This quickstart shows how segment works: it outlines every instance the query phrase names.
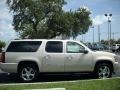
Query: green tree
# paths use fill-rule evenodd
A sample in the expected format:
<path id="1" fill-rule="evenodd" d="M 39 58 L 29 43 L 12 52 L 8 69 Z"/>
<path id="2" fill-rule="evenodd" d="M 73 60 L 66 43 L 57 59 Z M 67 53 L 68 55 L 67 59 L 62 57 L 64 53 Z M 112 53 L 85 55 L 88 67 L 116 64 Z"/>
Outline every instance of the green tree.
<path id="1" fill-rule="evenodd" d="M 80 34 L 82 34 L 88 31 L 88 29 L 91 24 L 92 23 L 90 19 L 90 16 L 91 12 L 84 8 L 79 8 L 79 9 L 75 11 L 71 11 L 71 10 L 67 12 L 63 11 L 62 7 L 63 7 L 64 3 L 65 4 L 67 3 L 63 0 L 7 0 L 7 3 L 10 9 L 11 12 L 12 10 L 14 15 L 13 18 L 13 25 L 15 30 L 20 33 L 21 38 L 26 38 L 24 37 L 31 38 L 52 38 L 57 36 L 64 35 L 68 37 L 72 37 L 75 38 Z"/>
<path id="2" fill-rule="evenodd" d="M 6 43 L 0 40 L 0 53 L 2 50 L 2 48 L 4 48 L 6 44 Z"/>
<path id="3" fill-rule="evenodd" d="M 116 42 L 116 44 L 120 44 L 120 37 Z"/>
<path id="4" fill-rule="evenodd" d="M 116 40 L 112 39 L 110 41 L 111 45 L 116 44 L 114 43 L 119 43 L 120 41 L 120 39 Z M 101 40 L 101 44 L 108 45 L 108 40 Z"/>

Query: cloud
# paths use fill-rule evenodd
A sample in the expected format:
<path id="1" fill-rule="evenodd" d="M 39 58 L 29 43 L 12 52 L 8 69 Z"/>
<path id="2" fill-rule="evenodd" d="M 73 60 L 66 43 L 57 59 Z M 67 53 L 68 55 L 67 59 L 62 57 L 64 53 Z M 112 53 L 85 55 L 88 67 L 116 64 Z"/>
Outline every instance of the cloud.
<path id="1" fill-rule="evenodd" d="M 87 6 L 83 5 L 79 8 L 83 8 L 86 9 L 86 10 L 91 12 L 89 8 Z"/>
<path id="2" fill-rule="evenodd" d="M 10 22 L 2 21 L 4 20 L 0 21 L 0 31 L 8 32 L 9 31 L 13 30 L 13 27 L 11 23 Z"/>
<path id="3" fill-rule="evenodd" d="M 96 15 L 94 19 L 93 17 L 93 25 L 99 25 L 104 23 L 108 20 L 107 19 L 104 15 L 97 15 L 97 17 Z"/>
<path id="4" fill-rule="evenodd" d="M 13 16 L 12 18 L 12 13 L 10 13 L 6 3 L 6 0 L 0 0 L 0 39 L 2 40 L 6 40 L 4 41 L 9 40 L 16 38 L 17 37 L 16 34 L 15 30 L 13 29 L 12 22 Z"/>
<path id="5" fill-rule="evenodd" d="M 100 25 L 108 21 L 108 18 L 108 17 L 107 17 L 104 15 L 96 15 L 98 16 L 94 16 L 96 17 L 92 19 L 93 21 L 93 25 Z M 109 18 L 109 19 L 113 21 L 114 21 L 114 18 L 110 17 Z"/>
<path id="6" fill-rule="evenodd" d="M 1 1 L 0 2 L 0 14 L 1 12 L 0 17 L 0 21 L 4 21 L 9 22 L 7 21 L 11 22 L 12 20 L 12 13 L 10 13 L 8 8 L 5 2 L 5 0 Z"/>
<path id="7" fill-rule="evenodd" d="M 0 36 L 3 36 L 5 34 L 2 32 L 0 32 Z"/>

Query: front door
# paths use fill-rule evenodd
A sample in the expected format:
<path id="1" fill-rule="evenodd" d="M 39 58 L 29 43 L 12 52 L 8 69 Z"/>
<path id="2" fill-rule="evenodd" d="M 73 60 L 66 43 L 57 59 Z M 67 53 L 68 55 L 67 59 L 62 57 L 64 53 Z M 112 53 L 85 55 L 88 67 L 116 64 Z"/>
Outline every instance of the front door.
<path id="1" fill-rule="evenodd" d="M 66 43 L 66 53 L 65 58 L 66 56 L 65 61 L 65 72 L 79 72 L 86 71 L 90 71 L 92 66 L 92 54 L 90 52 L 86 53 L 82 52 L 85 51 L 85 47 L 81 45 L 80 44 L 80 43 L 69 41 Z"/>

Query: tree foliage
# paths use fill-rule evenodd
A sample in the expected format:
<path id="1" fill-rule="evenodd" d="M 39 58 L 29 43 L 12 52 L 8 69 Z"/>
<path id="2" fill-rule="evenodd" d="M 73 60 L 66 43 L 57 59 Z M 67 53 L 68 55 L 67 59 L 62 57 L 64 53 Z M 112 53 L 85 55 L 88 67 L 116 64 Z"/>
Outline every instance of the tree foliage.
<path id="1" fill-rule="evenodd" d="M 24 37 L 31 38 L 52 38 L 57 36 L 64 35 L 68 37 L 72 37 L 74 38 L 80 34 L 82 34 L 88 31 L 88 29 L 91 24 L 92 23 L 90 19 L 90 16 L 91 12 L 84 8 L 79 8 L 79 9 L 75 11 L 71 11 L 71 10 L 66 12 L 62 9 L 63 5 L 67 3 L 63 0 L 7 0 L 7 3 L 10 9 L 10 11 L 12 11 L 14 16 L 13 17 L 13 25 L 15 30 L 20 33 L 21 38 L 26 38 Z"/>
<path id="2" fill-rule="evenodd" d="M 111 45 L 116 44 L 120 44 L 120 38 L 116 40 L 115 39 L 111 39 L 111 41 L 110 39 Z M 101 40 L 101 44 L 108 45 L 108 42 L 110 41 L 106 40 Z"/>
<path id="3" fill-rule="evenodd" d="M 2 50 L 2 48 L 4 48 L 6 44 L 6 43 L 0 40 L 0 53 Z"/>
<path id="4" fill-rule="evenodd" d="M 115 42 L 118 44 L 120 44 L 120 38 Z"/>

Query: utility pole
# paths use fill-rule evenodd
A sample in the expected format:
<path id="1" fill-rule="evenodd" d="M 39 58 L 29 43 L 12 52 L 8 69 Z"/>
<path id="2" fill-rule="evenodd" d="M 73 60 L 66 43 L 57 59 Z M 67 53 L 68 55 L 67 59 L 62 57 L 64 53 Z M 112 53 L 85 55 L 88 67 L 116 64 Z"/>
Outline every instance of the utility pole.
<path id="1" fill-rule="evenodd" d="M 100 25 L 98 25 L 98 42 L 100 45 L 100 38 L 101 40 L 100 35 Z"/>
<path id="2" fill-rule="evenodd" d="M 114 37 L 115 33 L 113 31 L 112 36 L 113 34 L 113 39 L 114 41 Z"/>
<path id="3" fill-rule="evenodd" d="M 91 26 L 91 27 L 93 31 L 93 44 L 95 42 L 94 39 L 94 26 Z"/>
<path id="4" fill-rule="evenodd" d="M 110 51 L 111 43 L 111 20 L 110 20 L 112 16 L 113 15 L 108 13 L 104 15 L 107 17 L 108 21 L 108 41 L 109 49 Z"/>

